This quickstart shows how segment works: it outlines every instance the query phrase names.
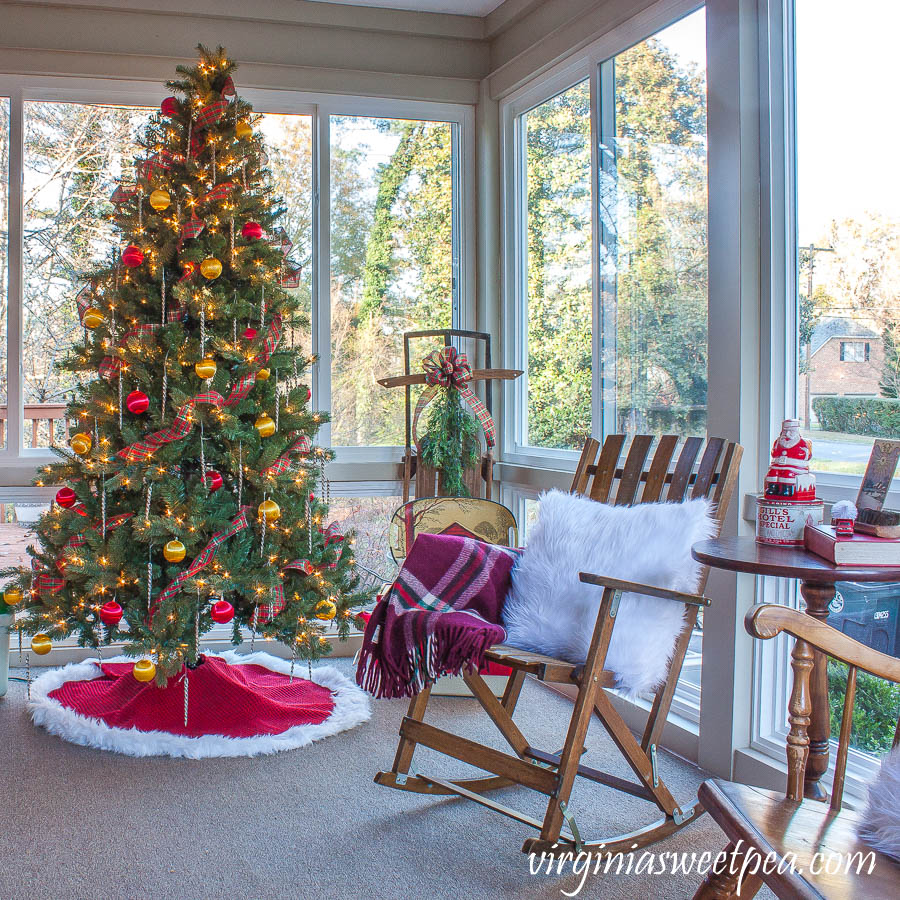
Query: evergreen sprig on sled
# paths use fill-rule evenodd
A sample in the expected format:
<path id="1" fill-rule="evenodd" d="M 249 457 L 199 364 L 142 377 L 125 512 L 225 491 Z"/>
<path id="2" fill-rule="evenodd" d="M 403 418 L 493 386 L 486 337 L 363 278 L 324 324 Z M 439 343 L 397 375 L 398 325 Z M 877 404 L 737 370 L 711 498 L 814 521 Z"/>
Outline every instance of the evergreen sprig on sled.
<path id="1" fill-rule="evenodd" d="M 464 471 L 478 466 L 481 450 L 477 424 L 474 418 L 463 406 L 459 390 L 453 386 L 440 388 L 430 407 L 425 433 L 421 442 L 423 462 L 435 468 L 439 473 L 443 493 L 447 496 L 467 497 L 470 493 L 464 481 Z"/>

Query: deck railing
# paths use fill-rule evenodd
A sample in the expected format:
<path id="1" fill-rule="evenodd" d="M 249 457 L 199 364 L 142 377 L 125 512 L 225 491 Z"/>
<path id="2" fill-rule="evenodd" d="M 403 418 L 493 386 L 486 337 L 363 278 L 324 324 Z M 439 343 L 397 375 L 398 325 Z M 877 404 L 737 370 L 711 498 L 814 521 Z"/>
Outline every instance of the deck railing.
<path id="1" fill-rule="evenodd" d="M 68 438 L 70 424 L 66 414 L 66 404 L 24 404 L 24 444 L 33 448 L 45 448 L 65 443 Z M 0 404 L 0 447 L 5 446 L 6 440 L 6 424 L 8 416 L 8 406 Z"/>

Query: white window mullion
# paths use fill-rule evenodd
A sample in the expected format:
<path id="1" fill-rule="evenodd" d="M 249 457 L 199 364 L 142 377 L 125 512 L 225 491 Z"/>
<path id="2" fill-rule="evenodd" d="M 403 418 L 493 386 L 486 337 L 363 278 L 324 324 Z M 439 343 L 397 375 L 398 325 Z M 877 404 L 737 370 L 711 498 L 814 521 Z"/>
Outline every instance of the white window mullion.
<path id="1" fill-rule="evenodd" d="M 312 351 L 318 358 L 314 371 L 312 403 L 315 409 L 331 412 L 331 248 L 330 231 L 331 227 L 330 156 L 330 123 L 328 111 L 319 106 L 314 117 L 313 133 L 314 203 L 313 256 L 315 263 L 312 302 Z M 325 446 L 331 446 L 331 426 L 328 422 L 319 431 L 319 442 Z"/>
<path id="2" fill-rule="evenodd" d="M 23 202 L 24 125 L 23 98 L 21 88 L 14 88 L 10 94 L 8 247 L 7 362 L 7 443 L 4 455 L 11 457 L 21 457 L 23 426 L 23 412 L 24 396 L 22 371 L 23 293 L 23 225 L 24 215 Z"/>

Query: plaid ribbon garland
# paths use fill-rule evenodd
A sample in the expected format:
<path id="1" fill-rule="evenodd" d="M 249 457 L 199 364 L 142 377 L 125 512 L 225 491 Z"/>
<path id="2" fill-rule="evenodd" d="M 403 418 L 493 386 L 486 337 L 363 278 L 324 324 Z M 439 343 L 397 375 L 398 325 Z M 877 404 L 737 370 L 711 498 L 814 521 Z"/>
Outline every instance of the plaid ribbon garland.
<path id="1" fill-rule="evenodd" d="M 62 571 L 67 561 L 66 556 L 68 551 L 82 546 L 86 543 L 84 533 L 80 532 L 73 535 L 66 541 L 62 547 L 56 564 L 58 569 Z M 134 515 L 131 511 L 114 515 L 106 521 L 106 532 L 113 531 Z M 92 525 L 92 530 L 96 532 L 100 532 L 102 528 L 102 522 Z M 86 511 L 81 514 L 86 515 Z"/>
<path id="2" fill-rule="evenodd" d="M 486 407 L 468 386 L 468 382 L 473 378 L 466 354 L 458 353 L 454 347 L 444 347 L 429 354 L 423 362 L 427 386 L 418 399 L 414 414 L 412 430 L 414 442 L 418 443 L 417 434 L 417 424 L 421 413 L 441 388 L 456 389 L 469 405 L 483 427 L 488 448 L 493 448 L 495 444 L 496 426 Z"/>
<path id="3" fill-rule="evenodd" d="M 279 584 L 273 589 L 271 602 L 259 605 L 257 620 L 265 624 L 269 622 L 284 610 L 286 604 L 283 584 Z M 301 572 L 305 575 L 313 575 L 323 570 L 336 568 L 343 552 L 343 547 L 334 562 L 319 566 L 315 565 L 307 559 L 297 559 L 283 565 L 280 572 L 282 578 L 285 571 L 292 570 Z M 320 533 L 326 535 L 325 548 L 331 543 L 344 540 L 344 535 L 338 532 L 338 523 L 334 522 L 324 530 L 320 528 Z"/>
<path id="4" fill-rule="evenodd" d="M 126 201 L 138 192 L 137 186 L 133 185 L 123 185 L 119 184 L 110 197 L 110 201 L 117 205 Z"/>
<path id="5" fill-rule="evenodd" d="M 198 237 L 205 228 L 205 222 L 194 214 L 191 218 L 182 225 L 180 236 L 176 246 L 180 250 L 183 245 L 184 241 Z M 192 276 L 195 270 L 193 267 L 188 273 L 188 264 L 185 264 L 185 271 L 179 281 L 183 281 Z M 191 262 L 190 266 L 195 265 Z"/>
<path id="6" fill-rule="evenodd" d="M 193 410 L 196 405 L 205 404 L 221 407 L 233 406 L 246 397 L 256 380 L 256 371 L 242 377 L 225 398 L 219 393 L 211 391 L 201 393 L 185 403 L 179 410 L 171 426 L 153 433 L 119 451 L 116 455 L 129 464 L 143 460 L 166 443 L 186 437 L 193 429 Z M 262 349 L 256 360 L 259 369 L 263 367 L 276 347 L 281 335 L 281 315 L 275 315 L 270 323 Z"/>
<path id="7" fill-rule="evenodd" d="M 148 612 L 148 619 L 152 625 L 152 619 L 162 603 L 175 596 L 184 581 L 196 574 L 212 561 L 218 548 L 224 541 L 247 528 L 249 523 L 247 516 L 250 506 L 242 506 L 239 515 L 233 520 L 228 528 L 214 534 L 201 552 L 186 569 L 179 573 L 176 577 L 155 599 Z"/>
<path id="8" fill-rule="evenodd" d="M 282 319 L 280 315 L 275 315 L 270 322 L 262 348 L 254 361 L 259 365 L 256 370 L 243 376 L 231 390 L 225 401 L 225 406 L 233 406 L 248 395 L 256 381 L 256 373 L 259 368 L 263 368 L 278 344 L 282 331 Z"/>
<path id="9" fill-rule="evenodd" d="M 147 458 L 166 443 L 186 437 L 193 430 L 193 412 L 196 405 L 206 404 L 218 407 L 225 405 L 225 399 L 215 391 L 208 391 L 197 395 L 181 406 L 171 426 L 157 431 L 126 447 L 119 451 L 116 455 L 125 460 L 127 465 Z"/>
<path id="10" fill-rule="evenodd" d="M 79 318 L 79 322 L 83 322 L 84 313 L 91 306 L 91 302 L 93 298 L 93 285 L 86 285 L 77 293 L 75 300 Z"/>
<path id="11" fill-rule="evenodd" d="M 191 133 L 190 144 L 190 153 L 191 157 L 196 158 L 204 148 L 205 142 L 205 133 L 198 129 L 193 129 Z"/>
<path id="12" fill-rule="evenodd" d="M 300 435 L 276 460 L 275 462 L 264 470 L 262 474 L 265 476 L 276 476 L 288 471 L 291 466 L 291 455 L 296 452 L 307 454 L 311 451 L 311 443 L 309 439 L 306 435 Z"/>
<path id="13" fill-rule="evenodd" d="M 342 542 L 345 536 L 340 531 L 340 524 L 336 521 L 330 524 L 324 530 L 320 528 L 320 533 L 325 536 L 324 546 L 327 548 L 331 543 Z"/>
<path id="14" fill-rule="evenodd" d="M 282 254 L 287 257 L 293 247 L 293 243 L 290 240 L 284 228 L 280 226 L 273 231 L 269 240 L 269 244 L 274 247 L 281 250 Z"/>
<path id="15" fill-rule="evenodd" d="M 116 357 L 107 356 L 103 358 L 98 368 L 98 372 L 101 377 L 109 379 L 116 375 L 121 367 L 122 361 Z M 126 346 L 130 338 L 150 334 L 162 326 L 158 324 L 142 324 L 124 334 L 119 340 L 117 345 L 119 348 Z"/>
<path id="16" fill-rule="evenodd" d="M 151 180 L 156 173 L 171 170 L 175 158 L 171 152 L 164 149 L 150 157 L 138 167 L 142 177 L 147 180 Z"/>
<path id="17" fill-rule="evenodd" d="M 226 181 L 217 185 L 205 194 L 199 198 L 199 203 L 206 203 L 218 200 L 226 199 L 231 192 L 238 186 L 233 182 Z"/>
<path id="18" fill-rule="evenodd" d="M 227 100 L 217 100 L 201 108 L 195 120 L 195 128 L 200 129 L 206 129 L 217 122 L 224 113 L 228 105 Z"/>
<path id="19" fill-rule="evenodd" d="M 277 283 L 282 287 L 290 289 L 299 287 L 302 271 L 302 267 L 298 267 L 294 268 L 289 268 L 278 278 Z"/>

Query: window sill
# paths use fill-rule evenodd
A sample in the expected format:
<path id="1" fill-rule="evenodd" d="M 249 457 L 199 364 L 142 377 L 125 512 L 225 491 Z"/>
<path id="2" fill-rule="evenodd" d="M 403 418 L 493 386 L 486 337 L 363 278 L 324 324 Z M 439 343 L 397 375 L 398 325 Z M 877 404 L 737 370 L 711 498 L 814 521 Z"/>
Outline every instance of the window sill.
<path id="1" fill-rule="evenodd" d="M 97 658 L 96 651 L 90 648 L 80 647 L 73 641 L 55 645 L 52 651 L 44 656 L 30 655 L 30 668 L 55 667 Z M 322 658 L 316 665 L 327 664 L 329 659 L 354 657 L 362 645 L 362 632 L 352 630 L 346 641 L 337 641 L 336 632 L 326 632 L 326 637 L 331 640 L 333 649 L 331 654 Z M 245 634 L 243 643 L 235 648 L 226 636 L 214 636 L 201 640 L 201 652 L 219 653 L 228 650 L 235 650 L 240 653 L 250 653 L 249 635 Z M 278 641 L 257 639 L 253 650 L 263 651 L 277 658 L 290 659 L 290 650 Z M 24 665 L 24 654 L 27 650 L 27 638 L 23 653 L 23 660 L 20 665 L 17 641 L 13 636 L 10 641 L 9 660 L 10 669 Z M 125 643 L 114 643 L 103 649 L 103 659 L 109 659 L 122 653 Z M 306 668 L 305 662 L 297 661 L 298 671 Z"/>

